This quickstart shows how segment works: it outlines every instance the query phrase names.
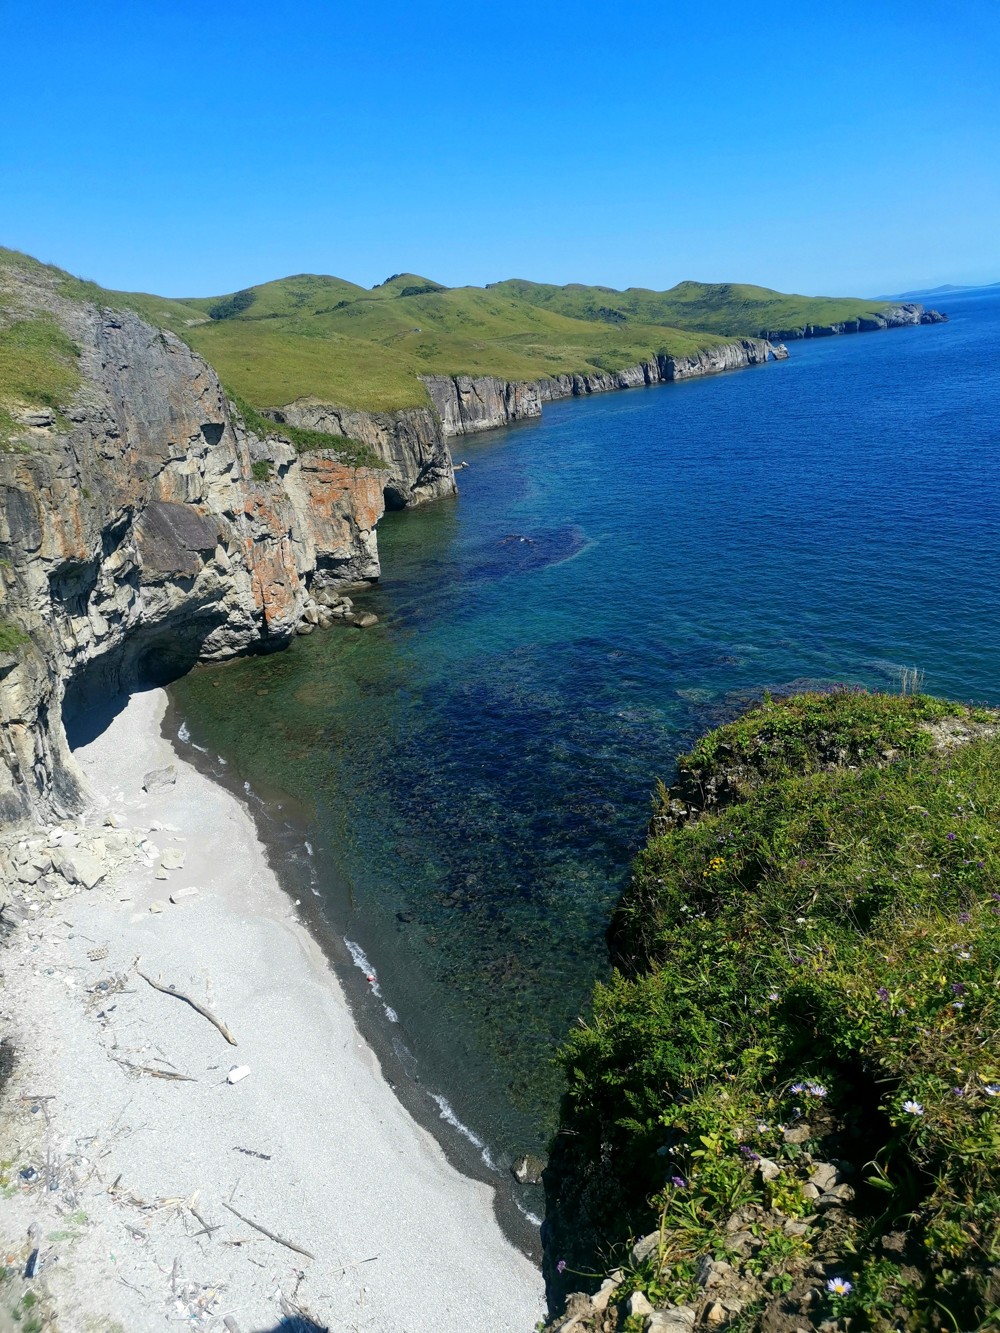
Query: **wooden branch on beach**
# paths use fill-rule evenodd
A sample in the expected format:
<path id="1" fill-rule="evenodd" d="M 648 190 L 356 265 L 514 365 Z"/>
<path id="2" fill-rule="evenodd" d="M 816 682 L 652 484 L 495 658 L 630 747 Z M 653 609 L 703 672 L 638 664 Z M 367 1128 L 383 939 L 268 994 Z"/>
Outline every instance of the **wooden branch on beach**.
<path id="1" fill-rule="evenodd" d="M 122 1067 L 131 1071 L 171 1081 L 197 1081 L 195 1077 L 172 1071 L 160 1070 L 149 1066 L 139 1065 L 118 1057 L 109 1057 Z"/>
<path id="2" fill-rule="evenodd" d="M 138 957 L 135 962 L 135 969 L 138 975 L 156 990 L 162 993 L 179 999 L 186 1003 L 217 1028 L 230 1045 L 237 1046 L 237 1041 L 227 1026 L 209 1010 L 191 997 L 172 986 L 168 986 L 156 981 L 140 969 Z"/>
<path id="3" fill-rule="evenodd" d="M 223 1202 L 223 1206 L 244 1223 L 273 1241 L 293 1251 L 311 1259 L 315 1258 L 314 1254 L 295 1243 L 282 1237 L 240 1213 L 228 1203 Z"/>

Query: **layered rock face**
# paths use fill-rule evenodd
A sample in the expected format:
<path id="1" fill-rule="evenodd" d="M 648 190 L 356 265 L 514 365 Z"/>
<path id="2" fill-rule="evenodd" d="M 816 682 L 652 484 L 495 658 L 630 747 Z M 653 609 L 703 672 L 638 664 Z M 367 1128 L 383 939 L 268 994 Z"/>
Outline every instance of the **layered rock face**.
<path id="1" fill-rule="evenodd" d="M 553 376 L 533 382 L 510 382 L 492 377 L 423 377 L 445 436 L 475 433 L 541 415 L 542 403 L 572 396 L 582 396 L 740 369 L 788 356 L 784 347 L 762 338 L 738 340 L 722 344 L 688 357 L 674 357 L 664 354 L 621 371 Z"/>
<path id="2" fill-rule="evenodd" d="M 214 371 L 182 342 L 126 312 L 101 310 L 59 298 L 50 279 L 15 277 L 14 308 L 54 317 L 78 347 L 81 384 L 65 414 L 26 412 L 10 449 L 0 453 L 0 619 L 26 631 L 29 639 L 0 656 L 0 822 L 73 811 L 82 797 L 62 724 L 64 701 L 70 716 L 143 679 L 166 680 L 196 662 L 287 642 L 300 619 L 312 579 L 340 585 L 378 577 L 375 525 L 382 513 L 384 472 L 347 467 L 330 454 L 297 455 L 286 441 L 254 439 L 233 414 Z M 270 457 L 267 479 L 254 479 L 253 455 Z"/>
<path id="3" fill-rule="evenodd" d="M 456 488 L 452 458 L 444 440 L 447 430 L 443 432 L 433 412 L 427 409 L 409 409 L 394 413 L 373 413 L 325 405 L 309 399 L 300 399 L 271 414 L 277 422 L 361 441 L 370 447 L 384 463 L 388 473 L 383 486 L 387 508 L 396 509 L 409 508 L 428 500 L 455 494 Z"/>
<path id="4" fill-rule="evenodd" d="M 761 330 L 761 337 L 785 341 L 799 339 L 832 336 L 848 333 L 875 331 L 891 328 L 947 322 L 947 316 L 936 310 L 926 310 L 922 305 L 915 303 L 902 303 L 875 314 L 871 317 L 862 317 L 829 325 L 810 325 L 778 330 Z"/>

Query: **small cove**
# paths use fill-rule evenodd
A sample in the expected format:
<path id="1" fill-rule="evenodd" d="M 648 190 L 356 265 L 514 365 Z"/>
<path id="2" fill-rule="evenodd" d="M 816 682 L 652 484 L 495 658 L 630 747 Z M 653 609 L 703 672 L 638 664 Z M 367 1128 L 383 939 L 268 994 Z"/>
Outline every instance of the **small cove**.
<path id="1" fill-rule="evenodd" d="M 199 760 L 248 792 L 272 826 L 271 851 L 292 892 L 319 910 L 355 979 L 354 997 L 385 1063 L 435 1117 L 466 1126 L 465 1149 L 499 1179 L 518 1152 L 541 1150 L 554 1123 L 560 1084 L 550 1057 L 606 967 L 604 928 L 644 834 L 649 795 L 658 776 L 669 782 L 677 752 L 763 690 L 840 681 L 895 689 L 900 666 L 922 668 L 929 692 L 998 703 L 997 616 L 1000 563 L 1000 388 L 996 371 L 1000 299 L 980 293 L 954 299 L 951 324 L 791 345 L 790 361 L 723 377 L 547 405 L 542 421 L 452 443 L 456 459 L 467 459 L 458 500 L 386 517 L 378 530 L 384 580 L 356 599 L 381 617 L 376 630 L 317 633 L 278 655 L 196 670 L 172 687 L 173 729 L 204 750 Z M 514 1191 L 523 1210 L 538 1213 L 536 1191 Z"/>

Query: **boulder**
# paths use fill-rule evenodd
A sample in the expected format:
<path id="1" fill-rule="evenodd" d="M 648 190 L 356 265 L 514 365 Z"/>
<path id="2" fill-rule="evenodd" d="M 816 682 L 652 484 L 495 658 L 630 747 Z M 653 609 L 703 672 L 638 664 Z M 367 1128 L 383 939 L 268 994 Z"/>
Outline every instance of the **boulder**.
<path id="1" fill-rule="evenodd" d="M 106 875 L 107 867 L 91 853 L 81 848 L 75 848 L 70 852 L 59 852 L 57 866 L 62 875 L 69 883 L 91 889 Z"/>
<path id="2" fill-rule="evenodd" d="M 631 1260 L 633 1265 L 637 1267 L 649 1257 L 656 1252 L 659 1244 L 660 1236 L 658 1231 L 654 1231 L 639 1239 L 633 1246 L 631 1252 Z"/>
<path id="3" fill-rule="evenodd" d="M 169 765 L 149 771 L 144 775 L 142 787 L 144 791 L 150 794 L 164 793 L 176 784 L 176 767 L 173 763 Z"/>
<path id="4" fill-rule="evenodd" d="M 543 1172 L 547 1164 L 544 1158 L 530 1154 L 524 1154 L 516 1159 L 510 1169 L 515 1179 L 524 1184 L 537 1184 L 541 1182 Z"/>
<path id="5" fill-rule="evenodd" d="M 361 629 L 370 627 L 378 623 L 378 618 L 374 613 L 368 612 L 363 612 L 359 614 L 357 612 L 353 618 L 353 622 L 356 627 Z"/>
<path id="6" fill-rule="evenodd" d="M 674 1306 L 662 1311 L 654 1312 L 648 1320 L 646 1326 L 647 1333 L 691 1333 L 695 1323 L 695 1312 L 693 1308 L 682 1306 Z"/>

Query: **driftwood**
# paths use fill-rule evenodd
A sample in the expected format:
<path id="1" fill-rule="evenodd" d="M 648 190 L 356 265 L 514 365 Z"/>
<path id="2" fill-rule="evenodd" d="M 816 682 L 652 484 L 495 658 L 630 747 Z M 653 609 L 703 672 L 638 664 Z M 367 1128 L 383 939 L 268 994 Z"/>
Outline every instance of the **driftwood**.
<path id="1" fill-rule="evenodd" d="M 230 1045 L 237 1046 L 237 1041 L 227 1026 L 209 1010 L 191 997 L 173 987 L 162 984 L 143 972 L 139 967 L 139 961 L 137 957 L 135 964 L 135 969 L 138 975 L 155 989 L 160 992 L 179 999 L 186 1003 L 216 1027 Z"/>
<path id="2" fill-rule="evenodd" d="M 149 1066 L 139 1065 L 118 1057 L 110 1057 L 122 1067 L 131 1071 L 171 1081 L 198 1081 L 193 1077 L 177 1072 L 157 1069 Z"/>
<path id="3" fill-rule="evenodd" d="M 228 1203 L 223 1202 L 223 1206 L 244 1223 L 273 1241 L 293 1251 L 311 1259 L 315 1258 L 314 1254 L 295 1243 L 284 1238 L 240 1213 Z"/>

